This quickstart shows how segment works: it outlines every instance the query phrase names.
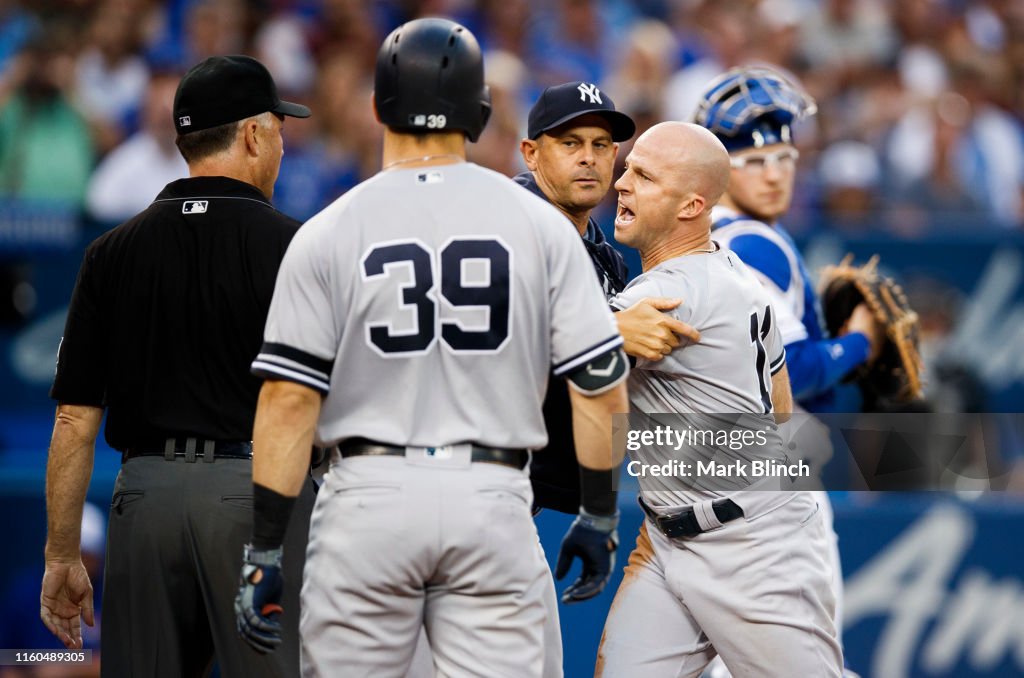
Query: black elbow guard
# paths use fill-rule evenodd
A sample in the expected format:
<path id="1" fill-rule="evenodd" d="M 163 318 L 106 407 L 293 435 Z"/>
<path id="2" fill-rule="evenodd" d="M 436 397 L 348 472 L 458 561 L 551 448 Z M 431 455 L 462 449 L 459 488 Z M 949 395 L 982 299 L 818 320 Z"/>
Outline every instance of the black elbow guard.
<path id="1" fill-rule="evenodd" d="M 595 396 L 608 390 L 615 386 L 625 379 L 629 371 L 629 365 L 626 355 L 620 346 L 614 349 L 568 373 L 565 376 L 573 387 L 578 391 L 588 396 Z"/>

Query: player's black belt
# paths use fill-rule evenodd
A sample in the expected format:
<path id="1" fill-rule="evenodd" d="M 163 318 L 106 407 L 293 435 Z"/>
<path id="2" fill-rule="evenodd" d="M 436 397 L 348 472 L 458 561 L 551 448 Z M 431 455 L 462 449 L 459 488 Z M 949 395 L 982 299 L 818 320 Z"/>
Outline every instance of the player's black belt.
<path id="1" fill-rule="evenodd" d="M 680 512 L 669 515 L 659 515 L 645 503 L 641 496 L 639 502 L 644 511 L 651 519 L 663 534 L 670 538 L 688 538 L 698 535 L 705 531 L 700 525 L 692 508 L 687 508 Z M 718 499 L 711 504 L 713 510 L 719 521 L 723 524 L 744 516 L 743 509 L 730 499 Z"/>
<path id="2" fill-rule="evenodd" d="M 172 461 L 177 458 L 184 458 L 186 462 L 195 462 L 200 459 L 211 464 L 215 459 L 252 459 L 252 441 L 209 440 L 197 438 L 168 438 L 161 442 L 130 445 L 122 454 L 122 464 L 133 457 L 158 456 Z"/>
<path id="3" fill-rule="evenodd" d="M 529 453 L 523 449 L 497 448 L 480 447 L 473 444 L 471 452 L 471 461 L 498 464 L 512 467 L 521 470 L 525 468 L 529 462 Z M 342 457 L 367 456 L 405 456 L 406 448 L 377 442 L 359 438 L 345 440 L 339 447 L 339 451 Z"/>

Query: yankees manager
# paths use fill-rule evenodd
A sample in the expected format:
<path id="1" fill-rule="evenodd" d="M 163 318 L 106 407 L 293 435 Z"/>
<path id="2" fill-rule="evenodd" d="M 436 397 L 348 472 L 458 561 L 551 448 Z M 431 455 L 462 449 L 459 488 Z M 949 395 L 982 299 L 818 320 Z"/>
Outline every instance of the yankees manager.
<path id="1" fill-rule="evenodd" d="M 41 600 L 41 619 L 70 648 L 81 647 L 80 617 L 93 624 L 92 587 L 81 561 L 79 525 L 93 463 L 94 443 L 105 408 L 107 412 L 106 440 L 123 455 L 110 510 L 101 642 L 103 676 L 195 676 L 207 674 L 215 657 L 224 676 L 282 676 L 298 674 L 298 590 L 313 490 L 307 478 L 289 529 L 288 588 L 291 615 L 283 619 L 284 650 L 268 657 L 252 651 L 236 633 L 232 606 L 242 547 L 252 531 L 251 439 L 259 382 L 247 368 L 258 351 L 280 261 L 299 224 L 272 208 L 270 201 L 283 152 L 281 129 L 286 116 L 309 117 L 308 108 L 279 100 L 270 72 L 253 58 L 211 57 L 189 71 L 180 83 L 173 106 L 178 145 L 191 176 L 168 184 L 148 209 L 94 241 L 86 251 L 71 302 L 51 394 L 58 404 L 47 470 L 48 537 Z"/>

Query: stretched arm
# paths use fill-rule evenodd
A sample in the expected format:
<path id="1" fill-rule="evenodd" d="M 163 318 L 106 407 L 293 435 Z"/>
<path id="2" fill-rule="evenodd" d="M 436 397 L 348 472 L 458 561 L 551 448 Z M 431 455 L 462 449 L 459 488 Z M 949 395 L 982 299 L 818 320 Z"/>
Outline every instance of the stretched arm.
<path id="1" fill-rule="evenodd" d="M 46 627 L 70 649 L 82 648 L 81 619 L 90 626 L 94 624 L 93 589 L 81 557 L 80 542 L 83 507 L 93 468 L 95 442 L 102 418 L 103 408 L 60 403 L 57 407 L 47 466 L 46 493 L 48 532 L 45 550 L 45 565 L 40 598 L 40 616 Z"/>
<path id="2" fill-rule="evenodd" d="M 685 323 L 664 313 L 677 307 L 683 301 L 679 299 L 657 298 L 643 298 L 628 308 L 614 313 L 619 332 L 624 340 L 623 348 L 627 354 L 635 358 L 643 358 L 650 361 L 658 361 L 681 344 L 681 339 L 686 339 L 694 343 L 700 342 L 700 334 L 696 329 Z"/>

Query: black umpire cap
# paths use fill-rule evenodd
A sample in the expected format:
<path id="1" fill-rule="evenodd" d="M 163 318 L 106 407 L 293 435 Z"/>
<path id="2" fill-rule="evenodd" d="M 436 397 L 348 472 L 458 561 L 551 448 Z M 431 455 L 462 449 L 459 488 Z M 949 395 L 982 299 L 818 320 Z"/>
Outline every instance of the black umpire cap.
<path id="1" fill-rule="evenodd" d="M 629 140 L 635 134 L 635 124 L 629 116 L 616 110 L 613 100 L 594 84 L 581 81 L 574 81 L 545 89 L 536 103 L 530 111 L 528 118 L 528 137 L 532 139 L 573 119 L 588 114 L 599 114 L 610 123 L 613 142 L 619 142 Z"/>
<path id="2" fill-rule="evenodd" d="M 292 117 L 305 118 L 310 116 L 310 111 L 306 106 L 280 100 L 274 80 L 265 66 L 255 59 L 247 56 L 235 55 L 209 57 L 188 71 L 179 84 L 175 97 L 173 111 L 175 128 L 179 135 L 199 131 L 251 117 L 268 111 Z"/>

